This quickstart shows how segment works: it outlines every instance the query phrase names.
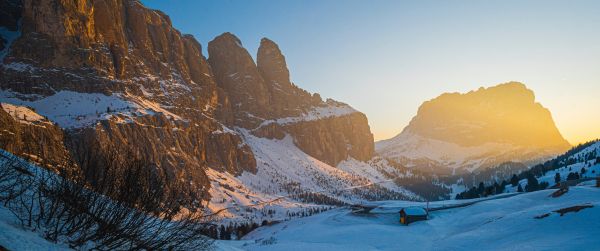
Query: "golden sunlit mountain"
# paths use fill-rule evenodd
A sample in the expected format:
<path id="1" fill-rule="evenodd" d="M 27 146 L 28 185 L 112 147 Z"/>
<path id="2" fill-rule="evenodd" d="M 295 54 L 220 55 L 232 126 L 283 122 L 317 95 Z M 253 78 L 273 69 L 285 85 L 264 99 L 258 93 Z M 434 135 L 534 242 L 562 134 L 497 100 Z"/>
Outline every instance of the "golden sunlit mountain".
<path id="1" fill-rule="evenodd" d="M 535 101 L 534 93 L 521 83 L 511 82 L 488 88 L 482 88 L 465 94 L 455 93 L 446 93 L 432 100 L 423 103 L 417 114 L 405 129 L 426 137 L 455 143 L 464 146 L 474 146 L 489 142 L 510 143 L 523 146 L 542 147 L 555 147 L 562 151 L 571 146 L 561 135 L 554 123 L 550 111 Z"/>
<path id="2" fill-rule="evenodd" d="M 415 116 L 401 134 L 389 140 L 378 142 L 378 153 L 408 165 L 432 165 L 474 170 L 480 167 L 491 167 L 505 161 L 518 161 L 527 162 L 561 153 L 571 146 L 561 135 L 554 123 L 550 111 L 535 101 L 534 93 L 521 83 L 511 82 L 487 88 L 483 88 L 463 94 L 459 93 L 445 93 L 434 99 L 423 103 Z"/>

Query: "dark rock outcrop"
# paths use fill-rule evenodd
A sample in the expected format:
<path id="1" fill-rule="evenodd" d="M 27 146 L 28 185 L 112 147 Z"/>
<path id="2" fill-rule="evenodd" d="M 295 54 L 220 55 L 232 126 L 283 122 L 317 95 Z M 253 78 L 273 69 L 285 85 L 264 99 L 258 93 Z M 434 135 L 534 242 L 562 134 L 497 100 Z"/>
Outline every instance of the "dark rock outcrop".
<path id="1" fill-rule="evenodd" d="M 208 60 L 215 76 L 218 86 L 223 89 L 224 93 L 227 97 L 228 103 L 220 105 L 225 109 L 234 111 L 229 119 L 225 116 L 224 120 L 229 120 L 235 125 L 247 128 L 255 128 L 261 122 L 268 119 L 297 116 L 314 106 L 323 105 L 323 102 L 318 95 L 314 96 L 302 89 L 292 84 L 289 78 L 289 73 L 284 57 L 275 43 L 268 39 L 262 38 L 260 48 L 259 46 L 256 65 L 246 49 L 242 47 L 240 40 L 231 33 L 224 33 L 209 43 L 208 48 L 210 56 Z"/>
<path id="2" fill-rule="evenodd" d="M 16 31 L 18 28 L 18 22 L 21 17 L 22 2 L 16 0 L 6 0 L 4 1 L 0 1 L 0 27 L 4 27 L 11 31 Z"/>

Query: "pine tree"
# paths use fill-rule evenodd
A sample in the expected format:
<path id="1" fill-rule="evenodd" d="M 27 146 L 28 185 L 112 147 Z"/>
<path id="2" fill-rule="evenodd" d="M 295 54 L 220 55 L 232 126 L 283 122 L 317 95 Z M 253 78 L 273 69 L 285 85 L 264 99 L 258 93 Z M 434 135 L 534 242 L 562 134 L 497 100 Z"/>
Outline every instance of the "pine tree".
<path id="1" fill-rule="evenodd" d="M 557 172 L 555 175 L 555 178 L 554 179 L 556 184 L 559 184 L 561 182 L 561 178 L 560 173 Z"/>
<path id="2" fill-rule="evenodd" d="M 226 230 L 224 226 L 225 225 L 221 225 L 219 229 L 219 239 L 224 240 L 226 240 Z"/>
<path id="3" fill-rule="evenodd" d="M 478 194 L 481 195 L 483 194 L 485 190 L 485 186 L 483 182 L 480 182 L 477 190 Z"/>
<path id="4" fill-rule="evenodd" d="M 494 194 L 500 194 L 504 192 L 504 186 L 501 186 L 503 185 L 497 183 L 496 181 L 494 184 Z"/>
<path id="5" fill-rule="evenodd" d="M 528 182 L 525 188 L 525 191 L 530 192 L 534 191 L 539 190 L 539 183 L 537 179 L 534 175 L 530 174 L 527 176 L 527 180 Z"/>
<path id="6" fill-rule="evenodd" d="M 567 180 L 578 180 L 580 178 L 579 173 L 575 172 L 570 172 L 567 178 Z"/>
<path id="7" fill-rule="evenodd" d="M 494 190 L 495 188 L 494 186 L 490 186 L 486 188 L 484 194 L 485 197 L 487 197 L 487 196 L 495 194 Z"/>
<path id="8" fill-rule="evenodd" d="M 523 192 L 523 190 L 520 184 L 518 184 L 518 187 L 517 192 Z"/>
<path id="9" fill-rule="evenodd" d="M 516 186 L 519 184 L 519 180 L 516 174 L 513 174 L 513 175 L 510 182 L 514 188 Z"/>

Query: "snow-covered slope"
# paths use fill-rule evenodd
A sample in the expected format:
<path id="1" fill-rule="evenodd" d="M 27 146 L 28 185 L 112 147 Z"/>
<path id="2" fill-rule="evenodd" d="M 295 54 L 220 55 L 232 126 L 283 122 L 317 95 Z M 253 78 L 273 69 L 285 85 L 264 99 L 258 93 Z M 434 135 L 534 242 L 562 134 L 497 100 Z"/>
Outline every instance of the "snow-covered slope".
<path id="1" fill-rule="evenodd" d="M 43 238 L 37 233 L 24 228 L 20 224 L 19 220 L 12 212 L 0 205 L 0 246 L 1 246 L 9 250 L 70 250 L 67 245 L 61 244 L 53 243 Z"/>
<path id="2" fill-rule="evenodd" d="M 515 148 L 507 144 L 493 143 L 487 143 L 483 145 L 466 147 L 453 143 L 433 139 L 429 139 L 413 133 L 406 131 L 390 140 L 377 142 L 376 147 L 376 151 L 380 154 L 386 157 L 405 164 L 409 167 L 416 166 L 419 162 L 448 167 L 453 169 L 460 168 L 465 168 L 469 170 L 474 170 L 486 163 L 485 157 L 491 157 L 506 149 L 512 149 Z"/>
<path id="3" fill-rule="evenodd" d="M 376 142 L 375 147 L 377 153 L 384 157 L 408 167 L 440 169 L 436 171 L 443 174 L 449 171 L 453 174 L 466 171 L 471 172 L 480 168 L 485 168 L 492 167 L 508 161 L 516 162 L 533 163 L 541 161 L 554 154 L 550 152 L 544 153 L 544 149 L 527 148 L 505 143 L 499 143 L 491 142 L 480 145 L 472 146 L 462 146 L 455 143 L 439 140 L 427 138 L 406 130 L 392 139 Z"/>
<path id="4" fill-rule="evenodd" d="M 32 110 L 26 107 L 5 103 L 0 103 L 0 105 L 4 111 L 5 111 L 12 117 L 17 121 L 19 121 L 19 123 L 28 124 L 32 124 L 32 122 L 36 122 L 44 120 L 44 117 L 41 116 Z"/>
<path id="5" fill-rule="evenodd" d="M 305 112 L 299 116 L 293 117 L 289 117 L 281 118 L 273 120 L 264 120 L 259 127 L 265 126 L 274 123 L 281 125 L 283 125 L 301 122 L 312 121 L 334 117 L 338 117 L 359 112 L 353 108 L 349 105 L 329 99 L 324 106 L 316 106 Z"/>
<path id="6" fill-rule="evenodd" d="M 546 172 L 543 176 L 537 178 L 538 182 L 547 182 L 550 188 L 551 187 L 556 185 L 555 177 L 557 173 L 559 174 L 561 183 L 562 182 L 566 181 L 569 173 L 576 173 L 580 175 L 580 179 L 600 177 L 600 162 L 598 162 L 596 157 L 590 158 L 588 156 L 600 156 L 600 141 L 599 141 L 583 149 L 569 157 L 574 163 L 565 165 L 557 169 Z M 517 187 L 513 187 L 512 185 L 507 185 L 505 189 L 508 192 L 513 192 L 517 191 Z M 523 179 L 519 181 L 519 183 L 523 189 L 527 184 L 527 179 Z M 582 173 L 582 169 L 586 169 L 584 173 Z"/>
<path id="7" fill-rule="evenodd" d="M 243 134 L 245 142 L 251 147 L 257 161 L 257 174 L 246 172 L 239 176 L 235 176 L 213 170 L 208 172 L 211 183 L 211 200 L 208 206 L 213 213 L 223 209 L 227 209 L 220 216 L 228 217 L 232 220 L 251 220 L 260 223 L 263 219 L 274 220 L 280 220 L 285 219 L 288 212 L 300 212 L 305 209 L 323 207 L 314 204 L 325 198 L 312 199 L 306 198 L 308 194 L 328 197 L 329 202 L 352 203 L 368 200 L 391 198 L 419 200 L 418 196 L 388 181 L 386 173 L 398 176 L 403 176 L 397 170 L 387 164 L 385 160 L 376 158 L 368 162 L 361 162 L 350 158 L 335 167 L 318 160 L 300 150 L 294 143 L 292 137 L 288 136 L 281 140 L 256 137 L 245 130 L 238 127 L 237 131 Z M 260 212 L 274 210 L 275 214 L 267 215 Z M 262 204 L 260 206 L 244 207 L 237 206 Z M 277 200 L 263 205 L 264 202 Z"/>
<path id="8" fill-rule="evenodd" d="M 382 210 L 366 216 L 356 215 L 344 208 L 309 217 L 257 229 L 244 237 L 244 241 L 219 242 L 222 249 L 237 248 L 245 250 L 428 250 L 593 250 L 600 246 L 600 188 L 584 186 L 574 188 L 566 194 L 557 198 L 547 196 L 553 191 L 547 190 L 517 195 L 513 197 L 486 201 L 465 207 L 431 212 L 429 220 L 415 223 L 405 226 L 399 224 L 397 211 Z M 575 206 L 592 206 L 578 211 L 567 212 L 562 215 L 555 211 Z M 399 202 L 386 202 L 393 206 Z"/>

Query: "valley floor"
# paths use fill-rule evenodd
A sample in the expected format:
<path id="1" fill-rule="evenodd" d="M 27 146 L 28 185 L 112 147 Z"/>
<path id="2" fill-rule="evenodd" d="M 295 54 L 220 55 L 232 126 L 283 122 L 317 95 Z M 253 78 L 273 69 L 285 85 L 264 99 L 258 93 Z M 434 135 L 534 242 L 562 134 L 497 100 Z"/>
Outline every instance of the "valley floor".
<path id="1" fill-rule="evenodd" d="M 262 227 L 245 236 L 242 241 L 222 241 L 217 244 L 218 249 L 228 250 L 398 250 L 590 250 L 600 248 L 600 188 L 589 186 L 572 187 L 569 192 L 558 198 L 548 196 L 555 190 L 545 190 L 517 195 L 512 197 L 485 201 L 466 207 L 431 212 L 429 220 L 405 226 L 399 224 L 398 206 L 411 203 L 383 202 L 382 209 L 366 216 L 353 214 L 347 209 L 339 209 L 266 227 Z M 561 215 L 553 211 L 580 205 L 591 205 L 592 207 Z M 540 219 L 534 217 L 550 214 Z"/>

